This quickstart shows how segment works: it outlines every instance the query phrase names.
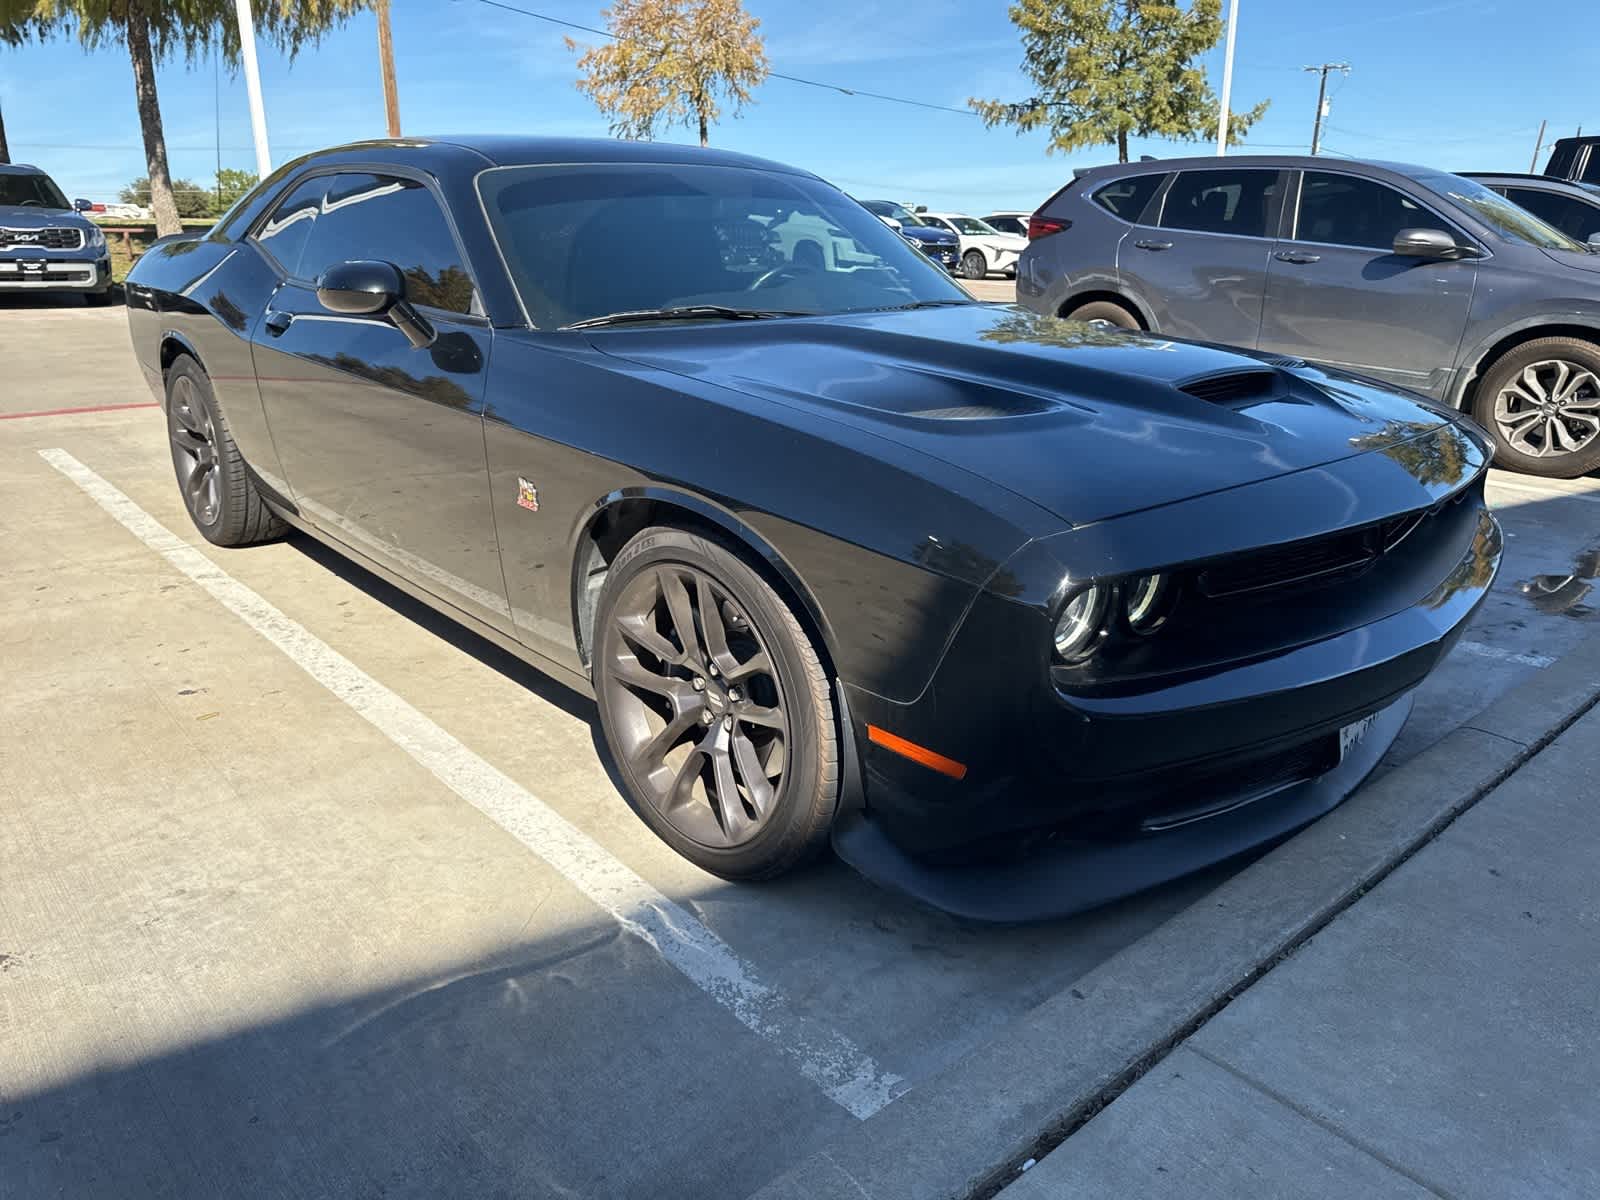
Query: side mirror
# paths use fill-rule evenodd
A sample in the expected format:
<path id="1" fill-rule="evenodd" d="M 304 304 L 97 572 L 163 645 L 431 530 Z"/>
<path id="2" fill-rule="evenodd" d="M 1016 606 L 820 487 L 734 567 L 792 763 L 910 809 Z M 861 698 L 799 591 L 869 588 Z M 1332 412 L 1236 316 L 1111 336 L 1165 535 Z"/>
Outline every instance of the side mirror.
<path id="1" fill-rule="evenodd" d="M 352 316 L 384 316 L 403 333 L 414 348 L 423 348 L 432 344 L 437 335 L 430 322 L 415 310 L 404 296 L 404 279 L 400 271 L 390 263 L 378 261 L 348 261 L 331 266 L 317 281 L 316 293 L 319 303 L 330 312 Z"/>
<path id="2" fill-rule="evenodd" d="M 1477 255 L 1471 248 L 1458 245 L 1451 235 L 1441 230 L 1417 228 L 1401 229 L 1394 237 L 1393 250 L 1396 255 L 1436 260 L 1449 260 Z"/>
<path id="3" fill-rule="evenodd" d="M 919 215 L 928 211 L 927 205 L 918 205 L 912 210 Z"/>
<path id="4" fill-rule="evenodd" d="M 1600 254 L 1600 232 L 1598 232 L 1589 237 L 1586 243 L 1590 250 Z"/>
<path id="5" fill-rule="evenodd" d="M 94 208 L 93 202 L 87 199 L 79 198 L 73 201 L 73 209 L 78 212 L 91 212 Z"/>

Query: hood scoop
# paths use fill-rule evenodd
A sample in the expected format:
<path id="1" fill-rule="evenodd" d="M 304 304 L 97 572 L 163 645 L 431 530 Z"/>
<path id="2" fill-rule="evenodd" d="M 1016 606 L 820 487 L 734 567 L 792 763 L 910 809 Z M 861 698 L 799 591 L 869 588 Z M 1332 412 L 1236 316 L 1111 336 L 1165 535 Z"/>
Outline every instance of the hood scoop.
<path id="1" fill-rule="evenodd" d="M 1178 389 L 1199 400 L 1223 406 L 1257 403 L 1280 396 L 1285 390 L 1284 378 L 1276 371 L 1268 369 L 1237 370 L 1200 376 L 1178 384 Z"/>

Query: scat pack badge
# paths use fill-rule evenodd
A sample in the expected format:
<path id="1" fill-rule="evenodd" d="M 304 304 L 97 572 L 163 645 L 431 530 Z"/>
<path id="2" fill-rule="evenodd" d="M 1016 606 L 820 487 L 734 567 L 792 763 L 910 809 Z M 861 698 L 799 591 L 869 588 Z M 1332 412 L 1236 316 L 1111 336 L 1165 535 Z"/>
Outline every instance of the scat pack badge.
<path id="1" fill-rule="evenodd" d="M 516 503 L 521 507 L 536 512 L 539 508 L 537 488 L 526 478 L 518 477 L 518 487 Z"/>

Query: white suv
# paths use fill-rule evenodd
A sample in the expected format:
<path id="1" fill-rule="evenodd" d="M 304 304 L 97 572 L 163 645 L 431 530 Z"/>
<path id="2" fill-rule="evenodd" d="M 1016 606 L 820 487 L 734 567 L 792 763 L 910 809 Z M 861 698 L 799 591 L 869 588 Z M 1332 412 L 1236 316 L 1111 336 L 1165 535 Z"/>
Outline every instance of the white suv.
<path id="1" fill-rule="evenodd" d="M 993 271 L 1015 276 L 1018 259 L 1027 242 L 1026 237 L 1002 232 L 976 218 L 962 214 L 918 210 L 917 215 L 923 222 L 956 234 L 960 243 L 960 273 L 968 279 L 981 279 Z"/>

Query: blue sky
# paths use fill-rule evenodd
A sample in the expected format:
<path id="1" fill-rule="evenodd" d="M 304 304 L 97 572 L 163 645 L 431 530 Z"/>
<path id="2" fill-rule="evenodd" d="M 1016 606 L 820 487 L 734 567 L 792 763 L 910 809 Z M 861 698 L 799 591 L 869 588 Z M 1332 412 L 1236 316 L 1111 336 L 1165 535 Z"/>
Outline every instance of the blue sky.
<path id="1" fill-rule="evenodd" d="M 1309 141 L 1317 84 L 1303 64 L 1344 59 L 1354 66 L 1347 80 L 1334 75 L 1325 146 L 1331 153 L 1429 162 L 1440 167 L 1527 170 L 1541 117 L 1551 120 L 1552 137 L 1582 125 L 1600 134 L 1600 89 L 1593 87 L 1593 0 L 1542 0 L 1534 17 L 1512 0 L 1241 0 L 1233 108 L 1270 97 L 1273 105 L 1248 142 L 1264 150 L 1304 151 Z M 1047 157 L 1044 136 L 986 129 L 974 116 L 921 109 L 771 79 L 739 120 L 726 119 L 712 131 L 712 144 L 784 160 L 814 170 L 860 197 L 886 197 L 969 211 L 1034 208 L 1069 176 L 1071 167 L 1114 159 L 1111 147 Z M 1028 94 L 1018 39 L 1002 0 L 785 0 L 745 0 L 761 24 L 776 71 L 962 108 L 969 96 L 1020 98 Z M 469 0 L 393 0 L 395 49 L 406 133 L 473 131 L 605 136 L 607 124 L 574 86 L 574 59 L 556 26 Z M 14 158 L 51 169 L 68 194 L 106 200 L 144 169 L 128 59 L 120 47 L 87 55 L 73 41 L 0 51 L 0 100 Z M 374 19 L 366 14 L 290 63 L 264 47 L 262 71 L 274 163 L 315 147 L 383 132 Z M 179 61 L 161 68 L 159 83 L 173 173 L 209 184 L 216 164 L 214 64 Z M 222 71 L 219 85 L 224 166 L 254 168 L 243 80 Z M 598 26 L 601 3 L 581 0 L 511 0 L 523 7 Z M 1133 153 L 1174 154 L 1206 147 L 1136 142 Z M 1221 50 L 1207 60 L 1214 86 L 1220 86 Z M 675 128 L 666 138 L 690 142 L 690 131 Z"/>

